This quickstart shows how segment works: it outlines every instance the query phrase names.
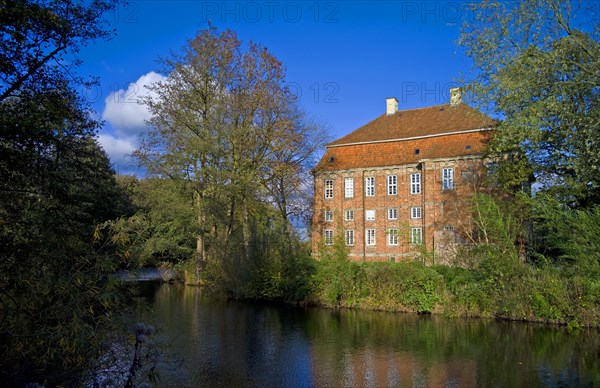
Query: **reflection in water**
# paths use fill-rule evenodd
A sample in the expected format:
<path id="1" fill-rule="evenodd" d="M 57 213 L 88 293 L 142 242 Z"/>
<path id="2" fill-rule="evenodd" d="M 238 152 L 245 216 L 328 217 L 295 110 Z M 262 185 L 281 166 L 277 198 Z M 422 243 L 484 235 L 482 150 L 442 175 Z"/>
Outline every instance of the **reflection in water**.
<path id="1" fill-rule="evenodd" d="M 164 338 L 170 343 L 172 352 L 183 360 L 183 365 L 175 370 L 165 369 L 161 373 L 164 386 L 278 386 L 295 387 L 314 386 L 323 387 L 346 386 L 454 387 L 493 386 L 520 387 L 553 386 L 592 386 L 600 383 L 600 336 L 594 331 L 571 336 L 563 330 L 535 325 L 478 320 L 447 319 L 435 316 L 422 316 L 350 310 L 306 309 L 236 302 L 213 301 L 204 297 L 200 288 L 152 284 L 146 285 L 152 311 L 139 318 L 162 329 Z"/>

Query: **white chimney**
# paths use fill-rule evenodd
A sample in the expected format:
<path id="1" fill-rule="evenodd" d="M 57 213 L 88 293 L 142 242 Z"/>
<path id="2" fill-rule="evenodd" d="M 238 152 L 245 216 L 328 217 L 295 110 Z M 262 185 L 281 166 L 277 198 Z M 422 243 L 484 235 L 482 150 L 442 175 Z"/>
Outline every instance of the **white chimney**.
<path id="1" fill-rule="evenodd" d="M 390 97 L 392 98 L 386 98 L 386 113 L 388 116 L 396 113 L 398 109 L 398 100 L 394 97 Z"/>
<path id="2" fill-rule="evenodd" d="M 453 106 L 457 105 L 461 103 L 462 103 L 462 89 L 457 87 L 458 88 L 451 88 L 450 91 L 450 105 Z"/>

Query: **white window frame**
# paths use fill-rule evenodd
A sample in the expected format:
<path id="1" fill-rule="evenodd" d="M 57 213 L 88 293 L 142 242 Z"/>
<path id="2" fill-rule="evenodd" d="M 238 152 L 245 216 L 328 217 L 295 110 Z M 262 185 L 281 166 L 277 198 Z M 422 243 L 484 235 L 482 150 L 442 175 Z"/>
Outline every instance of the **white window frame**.
<path id="1" fill-rule="evenodd" d="M 410 210 L 410 218 L 413 219 L 421 219 L 422 217 L 422 208 L 420 207 L 411 207 Z"/>
<path id="2" fill-rule="evenodd" d="M 396 175 L 388 175 L 387 178 L 387 194 L 390 195 L 397 195 L 397 189 L 398 183 L 397 185 L 398 180 Z"/>
<path id="3" fill-rule="evenodd" d="M 420 227 L 412 227 L 411 229 L 410 240 L 411 244 L 416 245 L 422 244 L 423 242 L 423 237 L 422 228 Z"/>
<path id="4" fill-rule="evenodd" d="M 345 178 L 344 185 L 344 192 L 345 198 L 353 198 L 354 196 L 354 179 L 352 178 Z"/>
<path id="5" fill-rule="evenodd" d="M 376 244 L 376 236 L 375 229 L 366 229 L 365 232 L 365 242 L 367 246 L 375 246 Z"/>
<path id="6" fill-rule="evenodd" d="M 333 230 L 331 229 L 325 229 L 324 232 L 324 244 L 329 246 L 332 245 L 333 245 L 333 236 L 334 238 Z"/>
<path id="7" fill-rule="evenodd" d="M 388 208 L 388 220 L 397 220 L 398 218 L 398 208 Z"/>
<path id="8" fill-rule="evenodd" d="M 375 210 L 366 210 L 365 213 L 365 220 L 369 221 L 373 221 L 375 220 L 376 212 Z"/>
<path id="9" fill-rule="evenodd" d="M 452 168 L 443 168 L 442 171 L 442 190 L 453 190 L 454 188 L 454 169 Z"/>
<path id="10" fill-rule="evenodd" d="M 370 197 L 375 196 L 375 179 L 374 175 L 369 177 L 365 177 L 365 196 Z"/>
<path id="11" fill-rule="evenodd" d="M 325 210 L 324 219 L 325 222 L 332 222 L 333 220 L 333 211 L 331 210 Z"/>
<path id="12" fill-rule="evenodd" d="M 397 229 L 392 229 L 388 230 L 388 245 L 391 246 L 398 246 L 399 244 L 399 230 Z"/>
<path id="13" fill-rule="evenodd" d="M 332 179 L 328 179 L 324 181 L 324 198 L 327 199 L 333 199 L 334 195 L 334 180 Z"/>
<path id="14" fill-rule="evenodd" d="M 354 221 L 354 210 L 346 210 L 345 213 L 345 221 Z"/>
<path id="15" fill-rule="evenodd" d="M 345 233 L 345 242 L 346 246 L 354 246 L 355 242 L 354 234 L 354 230 L 346 230 Z"/>
<path id="16" fill-rule="evenodd" d="M 410 175 L 410 194 L 420 194 L 421 192 L 421 173 L 414 173 Z"/>

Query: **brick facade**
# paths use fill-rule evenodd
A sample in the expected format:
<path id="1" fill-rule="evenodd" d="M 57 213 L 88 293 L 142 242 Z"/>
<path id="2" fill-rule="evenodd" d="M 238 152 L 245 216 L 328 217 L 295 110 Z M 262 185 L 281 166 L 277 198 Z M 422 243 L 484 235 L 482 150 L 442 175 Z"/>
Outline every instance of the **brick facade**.
<path id="1" fill-rule="evenodd" d="M 368 138 L 358 143 L 345 144 L 338 141 L 329 144 L 323 158 L 314 170 L 314 209 L 312 235 L 312 251 L 316 256 L 323 245 L 332 245 L 337 242 L 346 245 L 351 259 L 371 261 L 404 260 L 415 255 L 421 235 L 423 246 L 430 252 L 436 252 L 438 260 L 443 260 L 444 250 L 458 240 L 455 231 L 465 220 L 465 205 L 476 184 L 476 179 L 483 165 L 481 154 L 490 133 L 490 121 L 483 121 L 480 130 L 455 130 L 449 133 L 442 127 L 436 132 L 420 137 L 416 134 L 407 139 L 397 138 L 398 133 L 393 133 L 394 139 L 369 142 Z M 356 138 L 361 136 L 361 128 L 352 134 Z M 352 190 L 345 190 L 346 183 L 352 183 Z M 452 112 L 451 106 L 447 110 L 456 115 L 465 110 Z M 410 119 L 410 111 L 400 111 L 406 116 Z M 372 182 L 374 190 L 367 188 Z M 353 232 L 353 239 L 346 235 Z"/>

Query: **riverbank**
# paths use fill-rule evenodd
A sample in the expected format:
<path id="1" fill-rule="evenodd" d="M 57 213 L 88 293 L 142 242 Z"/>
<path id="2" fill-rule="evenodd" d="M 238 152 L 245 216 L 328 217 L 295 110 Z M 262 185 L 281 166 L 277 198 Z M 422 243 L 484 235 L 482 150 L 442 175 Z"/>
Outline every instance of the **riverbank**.
<path id="1" fill-rule="evenodd" d="M 578 274 L 569 274 L 554 268 L 538 268 L 517 262 L 484 260 L 477 269 L 469 269 L 445 266 L 426 266 L 418 262 L 396 263 L 363 263 L 329 259 L 318 263 L 315 278 L 313 294 L 316 303 L 326 306 L 420 313 L 431 313 L 454 317 L 479 317 L 566 325 L 571 329 L 582 327 L 598 327 L 600 320 L 600 285 L 597 280 L 587 278 Z"/>
<path id="2" fill-rule="evenodd" d="M 576 272 L 570 272 L 551 267 L 537 267 L 513 260 L 483 259 L 475 269 L 446 266 L 426 266 L 419 262 L 390 263 L 386 262 L 359 262 L 330 258 L 319 260 L 308 258 L 304 261 L 295 261 L 293 270 L 273 272 L 262 271 L 258 277 L 249 276 L 250 281 L 233 285 L 209 277 L 206 286 L 214 294 L 236 299 L 275 300 L 316 306 L 399 312 L 439 314 L 450 317 L 468 317 L 489 318 L 566 325 L 571 329 L 583 327 L 597 328 L 600 324 L 600 281 Z M 174 278 L 190 280 L 191 276 L 176 272 Z"/>

